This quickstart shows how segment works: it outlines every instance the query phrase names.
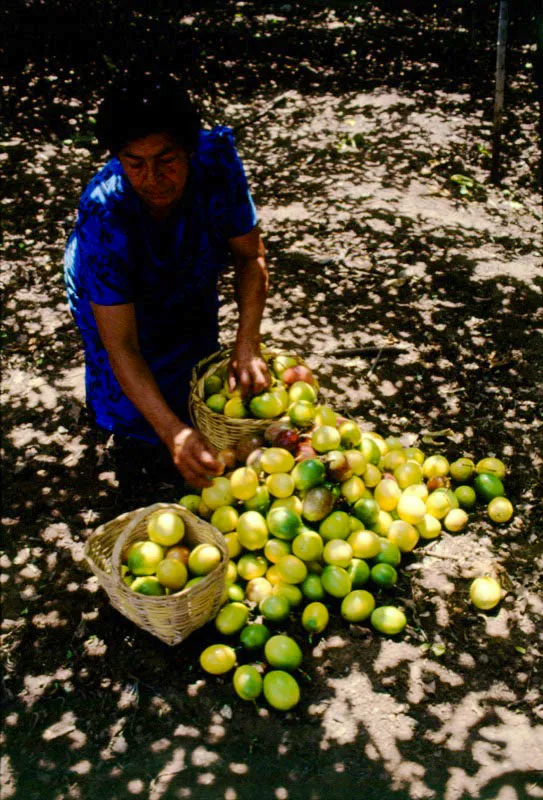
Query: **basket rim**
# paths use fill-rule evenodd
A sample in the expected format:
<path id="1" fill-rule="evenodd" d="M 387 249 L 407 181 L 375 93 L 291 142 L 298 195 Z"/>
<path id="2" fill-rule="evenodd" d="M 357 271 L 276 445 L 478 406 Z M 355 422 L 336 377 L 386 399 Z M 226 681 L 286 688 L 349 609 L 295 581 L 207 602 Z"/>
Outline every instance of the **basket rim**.
<path id="1" fill-rule="evenodd" d="M 217 537 L 217 545 L 221 553 L 221 562 L 196 585 L 202 585 L 215 579 L 217 573 L 225 569 L 229 558 L 227 545 L 221 541 L 222 533 L 208 521 L 201 519 L 179 503 L 171 502 L 158 502 L 122 514 L 100 525 L 89 538 L 86 543 L 84 553 L 88 562 L 92 562 L 93 568 L 98 568 L 101 572 L 105 572 L 96 562 L 90 552 L 93 542 L 105 533 L 106 527 L 125 520 L 129 520 L 116 538 L 109 561 L 111 566 L 110 572 L 106 573 L 108 578 L 116 583 L 123 593 L 126 589 L 127 598 L 131 596 L 129 587 L 124 584 L 120 577 L 121 555 L 122 549 L 127 539 L 141 520 L 162 509 L 167 510 L 181 511 L 181 516 L 187 516 L 198 524 L 204 524 L 213 530 Z M 179 598 L 182 594 L 196 588 L 191 586 L 165 596 L 155 596 L 145 595 L 145 600 L 159 603 Z"/>
<path id="2" fill-rule="evenodd" d="M 211 370 L 215 369 L 229 361 L 233 351 L 233 346 L 229 346 L 216 352 L 198 362 L 193 368 L 191 378 L 191 387 L 189 395 L 189 406 L 193 404 L 199 404 L 201 408 L 205 405 L 205 413 L 220 420 L 225 420 L 224 415 L 209 408 L 205 402 L 204 395 L 204 382 Z M 303 357 L 286 349 L 273 349 L 263 348 L 262 352 L 263 356 L 276 357 L 282 355 L 290 355 L 298 359 L 301 363 L 305 363 Z M 227 421 L 234 426 L 246 426 L 248 422 L 270 422 L 270 419 L 244 418 L 227 417 Z M 192 416 L 192 409 L 188 408 Z"/>

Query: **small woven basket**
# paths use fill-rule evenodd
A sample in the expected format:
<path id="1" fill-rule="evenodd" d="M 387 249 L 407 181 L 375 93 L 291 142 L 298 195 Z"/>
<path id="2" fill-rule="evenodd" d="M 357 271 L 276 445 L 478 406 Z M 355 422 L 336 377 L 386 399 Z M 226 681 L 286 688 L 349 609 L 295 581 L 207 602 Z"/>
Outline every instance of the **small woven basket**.
<path id="1" fill-rule="evenodd" d="M 212 526 L 178 504 L 156 503 L 156 504 L 124 514 L 98 528 L 87 541 L 85 554 L 90 567 L 107 593 L 112 604 L 118 611 L 144 630 L 152 634 L 169 645 L 176 645 L 217 615 L 223 598 L 228 557 L 228 549 L 223 536 Z M 185 535 L 182 542 L 192 548 L 201 543 L 212 543 L 220 549 L 222 558 L 218 566 L 201 581 L 190 587 L 174 594 L 157 597 L 148 596 L 135 592 L 121 580 L 121 568 L 122 553 L 134 542 L 148 539 L 147 526 L 149 517 L 157 511 L 173 511 L 181 517 L 185 524 Z"/>
<path id="2" fill-rule="evenodd" d="M 226 349 L 215 353 L 199 362 L 194 368 L 192 373 L 189 400 L 189 412 L 194 426 L 199 430 L 209 443 L 219 450 L 235 446 L 239 440 L 247 436 L 255 435 L 262 435 L 273 420 L 249 418 L 238 419 L 229 417 L 211 410 L 206 404 L 204 384 L 206 378 L 212 374 L 219 368 L 227 366 L 231 357 L 232 349 Z M 272 359 L 280 355 L 294 355 L 290 352 L 264 350 L 263 354 L 267 360 Z M 298 364 L 305 365 L 303 359 L 297 356 L 292 356 L 297 359 Z"/>

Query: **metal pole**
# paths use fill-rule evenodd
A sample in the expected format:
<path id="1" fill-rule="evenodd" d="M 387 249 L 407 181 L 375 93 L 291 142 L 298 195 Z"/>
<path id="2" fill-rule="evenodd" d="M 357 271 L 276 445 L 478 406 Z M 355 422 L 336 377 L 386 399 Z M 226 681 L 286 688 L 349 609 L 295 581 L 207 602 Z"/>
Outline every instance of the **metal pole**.
<path id="1" fill-rule="evenodd" d="M 536 88 L 536 95 L 539 106 L 539 141 L 540 151 L 539 174 L 539 183 L 541 192 L 543 197 L 543 0 L 537 0 L 536 5 L 535 19 L 536 29 L 536 56 L 534 73 Z"/>
<path id="2" fill-rule="evenodd" d="M 498 184 L 500 180 L 501 137 L 503 122 L 504 92 L 505 82 L 505 65 L 509 4 L 508 0 L 500 0 L 496 60 L 496 73 L 492 141 L 491 180 Z"/>

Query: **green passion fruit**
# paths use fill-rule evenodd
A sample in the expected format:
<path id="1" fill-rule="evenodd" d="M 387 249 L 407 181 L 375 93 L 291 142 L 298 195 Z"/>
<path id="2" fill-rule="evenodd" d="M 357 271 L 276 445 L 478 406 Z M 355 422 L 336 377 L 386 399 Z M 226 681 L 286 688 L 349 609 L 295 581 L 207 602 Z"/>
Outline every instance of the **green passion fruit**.
<path id="1" fill-rule="evenodd" d="M 262 623 L 252 623 L 247 625 L 241 630 L 240 637 L 240 643 L 248 650 L 257 650 L 262 648 L 271 636 L 271 632 L 267 626 Z"/>
<path id="2" fill-rule="evenodd" d="M 302 615 L 302 625 L 309 634 L 317 634 L 322 632 L 328 624 L 329 620 L 329 612 L 325 605 L 322 602 L 316 601 L 308 604 L 304 609 Z"/>
<path id="3" fill-rule="evenodd" d="M 474 488 L 478 498 L 487 503 L 496 497 L 501 497 L 505 496 L 505 490 L 501 478 L 494 474 L 482 472 L 483 473 L 478 473 L 474 480 Z"/>
<path id="4" fill-rule="evenodd" d="M 236 692 L 241 699 L 247 701 L 253 701 L 261 694 L 263 686 L 263 679 L 260 673 L 254 665 L 242 665 L 237 668 L 233 677 L 233 685 Z"/>
<path id="5" fill-rule="evenodd" d="M 264 676 L 263 685 L 263 689 L 264 695 L 268 703 L 273 707 L 282 711 L 286 711 L 296 706 L 300 699 L 300 691 L 299 686 L 294 677 L 289 673 L 283 670 L 272 670 Z"/>

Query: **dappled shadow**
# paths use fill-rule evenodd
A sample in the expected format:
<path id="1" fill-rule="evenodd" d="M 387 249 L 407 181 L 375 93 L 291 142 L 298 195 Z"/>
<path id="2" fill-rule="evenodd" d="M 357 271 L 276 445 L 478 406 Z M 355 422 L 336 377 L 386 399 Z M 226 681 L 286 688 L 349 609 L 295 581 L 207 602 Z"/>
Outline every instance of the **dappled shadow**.
<path id="1" fill-rule="evenodd" d="M 541 409 L 536 388 L 542 383 L 540 210 L 535 191 L 536 137 L 527 54 L 518 26 L 512 31 L 508 174 L 500 190 L 488 184 L 489 88 L 495 19 L 471 18 L 478 4 L 464 4 L 466 11 L 428 7 L 422 24 L 409 5 L 339 3 L 285 4 L 183 4 L 183 15 L 162 1 L 151 14 L 145 4 L 107 5 L 108 17 L 75 3 L 62 9 L 55 26 L 43 26 L 43 7 L 32 3 L 18 28 L 29 36 L 24 65 L 14 57 L 9 93 L 10 130 L 3 143 L 5 242 L 3 333 L 3 547 L 2 554 L 4 689 L 3 796 L 42 800 L 146 797 L 305 800 L 351 797 L 520 800 L 539 796 L 541 736 L 541 483 Z M 135 39 L 141 42 L 138 57 L 160 42 L 161 61 L 180 73 L 185 65 L 191 86 L 201 92 L 207 122 L 250 123 L 238 130 L 237 140 L 256 198 L 268 251 L 272 288 L 263 327 L 265 342 L 303 354 L 319 376 L 324 400 L 368 428 L 453 455 L 498 453 L 509 465 L 508 488 L 517 512 L 508 528 L 493 528 L 481 511 L 465 531 L 422 545 L 408 558 L 390 597 L 405 607 L 410 623 L 401 640 L 383 639 L 366 625 L 348 626 L 335 614 L 325 636 L 309 643 L 294 617 L 286 628 L 303 646 L 302 703 L 288 715 L 238 700 L 229 677 L 211 678 L 198 665 L 199 652 L 218 637 L 212 624 L 170 649 L 116 613 L 83 561 L 84 542 L 100 523 L 148 502 L 176 500 L 182 489 L 151 468 L 127 495 L 105 437 L 96 436 L 85 420 L 82 349 L 65 303 L 60 260 L 79 194 L 100 161 L 92 140 L 94 103 L 116 64 L 129 64 Z M 508 594 L 497 610 L 475 614 L 466 594 L 470 579 L 480 571 L 497 571 Z M 93 40 L 98 22 L 109 33 L 127 22 L 126 34 L 105 57 L 80 45 Z M 235 307 L 230 274 L 221 281 L 223 342 L 233 336 Z M 66 34 L 61 51 L 54 37 L 62 23 Z"/>

